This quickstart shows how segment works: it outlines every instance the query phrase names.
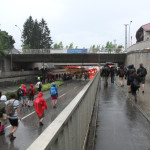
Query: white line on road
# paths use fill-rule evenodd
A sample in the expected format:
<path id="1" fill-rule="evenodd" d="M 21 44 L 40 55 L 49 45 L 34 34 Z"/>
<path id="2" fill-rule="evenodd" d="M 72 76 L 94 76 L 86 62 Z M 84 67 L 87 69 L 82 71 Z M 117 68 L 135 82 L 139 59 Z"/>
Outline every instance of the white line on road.
<path id="1" fill-rule="evenodd" d="M 31 115 L 35 113 L 35 111 L 34 111 L 29 114 L 23 117 L 22 120 L 23 120 Z M 65 95 L 72 90 L 69 90 L 69 91 L 65 93 L 58 97 L 59 98 L 60 98 Z M 12 126 L 10 125 L 6 127 L 6 129 Z M 76 87 L 78 86 L 74 87 L 74 89 L 78 88 Z"/>
<path id="2" fill-rule="evenodd" d="M 22 120 L 23 120 L 31 115 L 35 113 L 35 111 L 34 111 L 29 114 L 23 117 Z M 65 93 L 60 96 L 59 97 L 59 98 L 67 94 Z M 6 127 L 6 129 L 12 126 L 10 125 Z"/>

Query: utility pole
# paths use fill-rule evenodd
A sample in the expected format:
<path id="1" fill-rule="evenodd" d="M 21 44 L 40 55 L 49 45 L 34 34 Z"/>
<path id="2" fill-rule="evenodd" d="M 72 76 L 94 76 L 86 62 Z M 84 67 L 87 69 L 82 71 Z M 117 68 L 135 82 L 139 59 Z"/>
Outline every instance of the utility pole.
<path id="1" fill-rule="evenodd" d="M 130 41 L 131 37 L 130 32 L 130 28 L 132 21 L 130 21 L 129 28 L 129 33 L 128 37 L 129 35 L 128 40 L 128 47 L 130 47 Z"/>
<path id="2" fill-rule="evenodd" d="M 125 51 L 127 51 L 127 28 L 128 24 L 125 24 Z"/>

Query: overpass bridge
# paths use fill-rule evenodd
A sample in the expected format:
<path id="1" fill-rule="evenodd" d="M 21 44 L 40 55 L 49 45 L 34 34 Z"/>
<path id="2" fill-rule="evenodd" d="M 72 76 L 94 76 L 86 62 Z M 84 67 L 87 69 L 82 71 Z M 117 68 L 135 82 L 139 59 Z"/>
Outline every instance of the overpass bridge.
<path id="1" fill-rule="evenodd" d="M 2 66 L 3 66 L 2 71 L 10 71 L 11 69 L 11 67 L 23 68 L 27 68 L 27 67 L 31 69 L 32 68 L 33 70 L 33 65 L 36 63 L 52 63 L 62 65 L 84 65 L 93 65 L 108 62 L 118 63 L 120 66 L 120 64 L 124 64 L 126 59 L 126 54 L 100 54 L 90 53 L 84 54 L 80 53 L 76 54 L 68 54 L 62 53 L 58 54 L 54 54 L 46 53 L 48 54 L 42 53 L 38 54 L 8 54 L 5 59 Z"/>
<path id="2" fill-rule="evenodd" d="M 88 54 L 12 54 L 12 62 L 17 63 L 24 62 L 22 63 L 28 62 L 33 63 L 38 62 L 42 62 L 59 63 L 99 63 L 112 62 L 122 64 L 125 62 L 126 54 L 96 54 L 90 53 Z M 11 59 L 11 55 L 8 55 L 7 58 Z"/>

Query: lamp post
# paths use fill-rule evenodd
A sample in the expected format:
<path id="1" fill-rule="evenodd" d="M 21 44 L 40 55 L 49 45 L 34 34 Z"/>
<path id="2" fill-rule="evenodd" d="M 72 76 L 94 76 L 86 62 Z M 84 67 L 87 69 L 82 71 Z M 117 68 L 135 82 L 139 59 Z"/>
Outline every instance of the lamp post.
<path id="1" fill-rule="evenodd" d="M 129 28 L 129 33 L 128 37 L 129 35 L 128 40 L 128 46 L 129 48 L 131 44 L 130 43 L 131 36 L 130 33 L 130 28 L 132 21 L 130 21 Z"/>
<path id="2" fill-rule="evenodd" d="M 127 51 L 127 28 L 128 24 L 125 24 L 125 51 Z"/>

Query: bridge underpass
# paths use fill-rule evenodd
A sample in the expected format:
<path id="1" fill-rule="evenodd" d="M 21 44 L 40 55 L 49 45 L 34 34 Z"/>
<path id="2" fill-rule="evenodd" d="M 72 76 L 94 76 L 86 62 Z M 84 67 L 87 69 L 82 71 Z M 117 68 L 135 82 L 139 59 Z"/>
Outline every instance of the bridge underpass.
<path id="1" fill-rule="evenodd" d="M 125 63 L 126 55 L 127 54 L 97 54 L 89 53 L 87 54 L 14 54 L 10 55 L 10 54 L 5 58 L 4 65 L 3 63 L 4 69 L 2 70 L 10 70 L 11 67 L 25 68 L 29 67 L 27 68 L 33 69 L 33 64 L 36 63 L 50 63 L 55 64 L 53 63 L 62 64 L 74 65 L 72 64 L 91 65 L 98 64 L 108 62 L 118 63 L 119 65 Z"/>

